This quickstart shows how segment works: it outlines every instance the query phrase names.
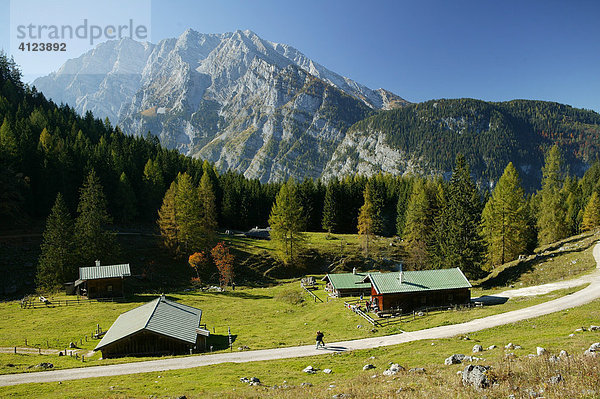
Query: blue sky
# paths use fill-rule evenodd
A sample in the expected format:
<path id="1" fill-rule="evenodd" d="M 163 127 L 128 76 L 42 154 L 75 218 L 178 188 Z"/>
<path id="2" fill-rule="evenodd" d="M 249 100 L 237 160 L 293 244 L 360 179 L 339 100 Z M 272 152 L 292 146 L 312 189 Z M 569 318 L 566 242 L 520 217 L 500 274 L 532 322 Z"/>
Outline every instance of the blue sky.
<path id="1" fill-rule="evenodd" d="M 316 61 L 337 72 L 373 88 L 383 87 L 411 101 L 424 101 L 429 99 L 468 97 L 497 101 L 519 98 L 549 100 L 600 111 L 600 1 L 486 1 L 368 1 L 282 1 L 186 1 L 146 0 L 150 4 L 151 40 L 156 42 L 163 38 L 177 36 L 190 27 L 201 32 L 216 33 L 249 28 L 265 39 L 292 45 Z M 51 21 L 57 5 L 67 1 L 49 1 L 19 0 L 19 4 L 30 4 L 28 16 L 38 14 Z M 142 7 L 134 8 L 126 6 L 131 2 L 122 1 L 89 2 L 89 8 L 102 3 L 103 10 L 121 15 L 142 13 Z M 9 0 L 0 0 L 0 47 L 9 48 L 8 8 Z M 82 19 L 79 11 L 62 6 L 61 15 L 67 14 L 73 21 Z M 49 69 L 53 63 L 38 63 Z"/>

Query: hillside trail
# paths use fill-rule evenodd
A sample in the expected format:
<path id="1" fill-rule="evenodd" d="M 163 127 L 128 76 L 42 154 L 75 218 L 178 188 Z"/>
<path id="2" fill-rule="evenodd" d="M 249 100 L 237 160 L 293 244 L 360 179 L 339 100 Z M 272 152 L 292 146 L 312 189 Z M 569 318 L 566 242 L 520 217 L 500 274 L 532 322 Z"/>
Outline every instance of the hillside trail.
<path id="1" fill-rule="evenodd" d="M 393 335 L 329 343 L 325 349 L 315 349 L 314 344 L 293 347 L 181 357 L 129 363 L 17 374 L 0 375 L 0 386 L 73 380 L 95 377 L 101 377 L 192 368 L 229 362 L 240 363 L 304 357 L 320 355 L 327 353 L 374 348 L 421 340 L 446 338 L 461 335 L 541 316 L 586 304 L 600 297 L 600 242 L 594 247 L 593 254 L 597 264 L 596 270 L 587 276 L 575 280 L 577 285 L 589 283 L 586 288 L 566 296 L 526 308 L 490 316 L 463 323 L 436 327 Z M 513 291 L 524 292 L 545 292 L 560 283 L 543 284 L 541 291 L 535 291 L 540 287 L 530 287 L 517 290 L 512 290 L 496 295 L 515 295 Z M 566 288 L 560 284 L 557 289 Z"/>

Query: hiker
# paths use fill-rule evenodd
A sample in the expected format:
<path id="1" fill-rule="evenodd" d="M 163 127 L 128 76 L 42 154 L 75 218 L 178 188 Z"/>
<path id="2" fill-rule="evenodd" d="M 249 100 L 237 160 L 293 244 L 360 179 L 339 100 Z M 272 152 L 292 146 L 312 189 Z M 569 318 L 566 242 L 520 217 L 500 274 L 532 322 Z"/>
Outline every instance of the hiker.
<path id="1" fill-rule="evenodd" d="M 325 347 L 323 340 L 324 335 L 321 331 L 317 331 L 316 338 L 316 349 L 319 349 L 319 346 Z"/>

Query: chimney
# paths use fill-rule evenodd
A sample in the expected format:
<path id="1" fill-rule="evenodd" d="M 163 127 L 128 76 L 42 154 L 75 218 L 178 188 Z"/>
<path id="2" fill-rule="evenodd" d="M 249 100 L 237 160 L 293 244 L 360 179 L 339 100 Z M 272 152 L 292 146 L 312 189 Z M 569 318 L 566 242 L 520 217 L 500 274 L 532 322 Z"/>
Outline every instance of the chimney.
<path id="1" fill-rule="evenodd" d="M 403 281 L 403 267 L 402 263 L 399 263 L 399 276 L 398 278 L 401 284 Z"/>
<path id="2" fill-rule="evenodd" d="M 357 271 L 355 267 L 354 267 L 352 271 L 353 274 L 356 275 Z"/>
<path id="3" fill-rule="evenodd" d="M 95 266 L 98 266 L 96 267 L 100 266 L 100 261 L 98 260 L 95 261 Z"/>

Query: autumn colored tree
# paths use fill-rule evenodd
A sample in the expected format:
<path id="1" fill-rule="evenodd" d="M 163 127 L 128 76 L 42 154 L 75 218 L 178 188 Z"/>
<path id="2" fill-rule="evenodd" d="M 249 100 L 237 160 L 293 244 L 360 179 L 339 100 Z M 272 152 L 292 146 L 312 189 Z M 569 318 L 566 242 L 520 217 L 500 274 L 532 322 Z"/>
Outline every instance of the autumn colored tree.
<path id="1" fill-rule="evenodd" d="M 177 182 L 173 181 L 165 194 L 162 205 L 158 212 L 159 217 L 157 223 L 159 227 L 164 246 L 174 253 L 178 252 L 179 243 L 178 236 L 178 229 L 176 221 L 176 211 L 175 198 L 177 190 Z"/>
<path id="2" fill-rule="evenodd" d="M 233 267 L 234 257 L 229 251 L 229 247 L 225 246 L 224 242 L 219 242 L 211 251 L 212 258 L 219 272 L 220 278 L 220 286 L 224 289 L 229 284 L 233 283 L 234 273 Z"/>
<path id="3" fill-rule="evenodd" d="M 195 270 L 197 281 L 200 282 L 200 270 L 204 268 L 208 265 L 209 261 L 207 256 L 204 251 L 199 251 L 201 252 L 196 252 L 189 256 L 188 261 L 189 265 Z"/>
<path id="4" fill-rule="evenodd" d="M 583 215 L 583 219 L 581 229 L 584 231 L 591 230 L 600 226 L 600 199 L 597 192 L 594 191 L 591 196 L 584 210 Z"/>
<path id="5" fill-rule="evenodd" d="M 294 260 L 294 255 L 300 251 L 305 238 L 302 232 L 305 225 L 304 213 L 298 193 L 297 186 L 292 179 L 282 185 L 274 203 L 272 207 L 269 219 L 269 224 L 271 228 L 271 236 L 282 253 L 286 263 L 290 262 Z"/>

